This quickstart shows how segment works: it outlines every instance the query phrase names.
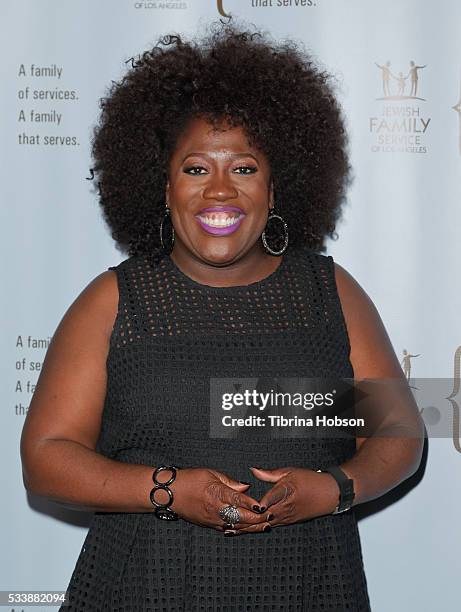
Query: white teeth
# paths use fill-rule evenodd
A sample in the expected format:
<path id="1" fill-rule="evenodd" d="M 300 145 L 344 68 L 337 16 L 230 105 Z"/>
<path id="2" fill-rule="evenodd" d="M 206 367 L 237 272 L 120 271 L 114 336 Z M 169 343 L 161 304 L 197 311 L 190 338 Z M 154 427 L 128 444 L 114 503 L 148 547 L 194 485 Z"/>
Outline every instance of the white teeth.
<path id="1" fill-rule="evenodd" d="M 199 216 L 200 220 L 207 225 L 218 228 L 227 227 L 235 224 L 239 219 L 241 215 L 240 214 L 236 217 L 226 217 L 218 216 L 213 218 L 206 216 Z"/>

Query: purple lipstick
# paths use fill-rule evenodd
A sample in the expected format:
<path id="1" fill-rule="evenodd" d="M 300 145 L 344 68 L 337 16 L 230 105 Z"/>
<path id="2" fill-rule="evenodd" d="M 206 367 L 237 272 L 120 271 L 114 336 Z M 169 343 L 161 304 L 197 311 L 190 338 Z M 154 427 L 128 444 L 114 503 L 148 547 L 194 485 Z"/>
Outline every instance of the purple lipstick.
<path id="1" fill-rule="evenodd" d="M 210 207 L 202 209 L 195 217 L 202 228 L 208 233 L 217 236 L 228 235 L 236 231 L 240 226 L 246 215 L 240 208 L 231 206 L 226 206 L 224 207 Z"/>

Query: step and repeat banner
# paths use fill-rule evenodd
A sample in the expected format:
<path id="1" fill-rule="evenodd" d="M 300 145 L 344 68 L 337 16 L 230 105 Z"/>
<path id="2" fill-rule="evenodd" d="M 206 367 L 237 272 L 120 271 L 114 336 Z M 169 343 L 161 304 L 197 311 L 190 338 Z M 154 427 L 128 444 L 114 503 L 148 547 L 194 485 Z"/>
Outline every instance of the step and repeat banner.
<path id="1" fill-rule="evenodd" d="M 386 496 L 357 508 L 372 609 L 377 612 L 459 610 L 461 470 L 461 436 L 459 423 L 461 338 L 459 273 L 461 258 L 461 175 L 461 3 L 457 0 L 423 3 L 418 0 L 316 0 L 189 0 L 164 2 L 142 0 L 0 0 L 1 142 L 0 179 L 3 263 L 1 312 L 2 334 L 0 353 L 2 395 L 0 452 L 2 472 L 0 519 L 2 533 L 0 591 L 65 591 L 88 528 L 90 517 L 28 494 L 23 487 L 19 447 L 20 433 L 49 342 L 64 312 L 93 277 L 127 257 L 115 248 L 100 213 L 91 175 L 90 136 L 99 112 L 98 103 L 111 81 L 120 79 L 133 58 L 157 42 L 159 35 L 178 32 L 191 37 L 207 23 L 230 14 L 270 31 L 276 38 L 290 37 L 301 41 L 336 79 L 338 96 L 346 114 L 354 178 L 338 231 L 339 239 L 328 243 L 328 253 L 354 276 L 376 304 L 407 378 L 439 381 L 418 406 L 429 430 L 424 457 L 419 473 Z M 19 603 L 10 610 L 29 609 Z"/>

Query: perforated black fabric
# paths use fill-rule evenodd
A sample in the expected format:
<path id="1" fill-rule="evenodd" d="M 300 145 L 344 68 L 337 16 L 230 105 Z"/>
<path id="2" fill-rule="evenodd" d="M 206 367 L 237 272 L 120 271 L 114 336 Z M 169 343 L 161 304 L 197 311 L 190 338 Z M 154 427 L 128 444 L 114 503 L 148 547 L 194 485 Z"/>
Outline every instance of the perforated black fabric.
<path id="1" fill-rule="evenodd" d="M 107 360 L 108 384 L 97 451 L 115 460 L 148 465 L 175 464 L 184 467 L 209 467 L 223 471 L 235 478 L 252 483 L 249 493 L 258 499 L 271 485 L 256 479 L 247 467 L 303 466 L 311 469 L 344 462 L 355 453 L 355 442 L 352 438 L 254 439 L 217 439 L 209 436 L 209 399 L 210 377 L 353 377 L 349 341 L 334 276 L 333 259 L 302 248 L 288 249 L 276 271 L 261 281 L 240 287 L 211 287 L 197 283 L 182 272 L 168 255 L 154 268 L 146 257 L 130 257 L 115 267 L 119 289 L 119 305 Z M 355 509 L 348 512 L 318 518 L 288 526 L 274 527 L 272 532 L 225 538 L 222 533 L 181 520 L 174 522 L 159 521 L 151 513 L 95 513 L 69 584 L 70 606 L 60 608 L 64 611 L 208 611 L 219 612 L 268 611 L 357 612 L 370 610 Z"/>

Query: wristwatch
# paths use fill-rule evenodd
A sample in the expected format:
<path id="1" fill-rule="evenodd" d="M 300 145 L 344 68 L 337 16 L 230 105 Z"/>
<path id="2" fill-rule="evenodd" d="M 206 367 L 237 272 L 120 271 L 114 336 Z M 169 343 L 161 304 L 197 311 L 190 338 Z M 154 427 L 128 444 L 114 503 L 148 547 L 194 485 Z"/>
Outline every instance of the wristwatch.
<path id="1" fill-rule="evenodd" d="M 340 492 L 338 505 L 332 514 L 337 514 L 349 510 L 352 506 L 355 496 L 353 480 L 348 477 L 338 466 L 331 466 L 326 468 L 315 470 L 318 472 L 325 472 L 329 473 L 334 477 L 338 484 Z"/>

